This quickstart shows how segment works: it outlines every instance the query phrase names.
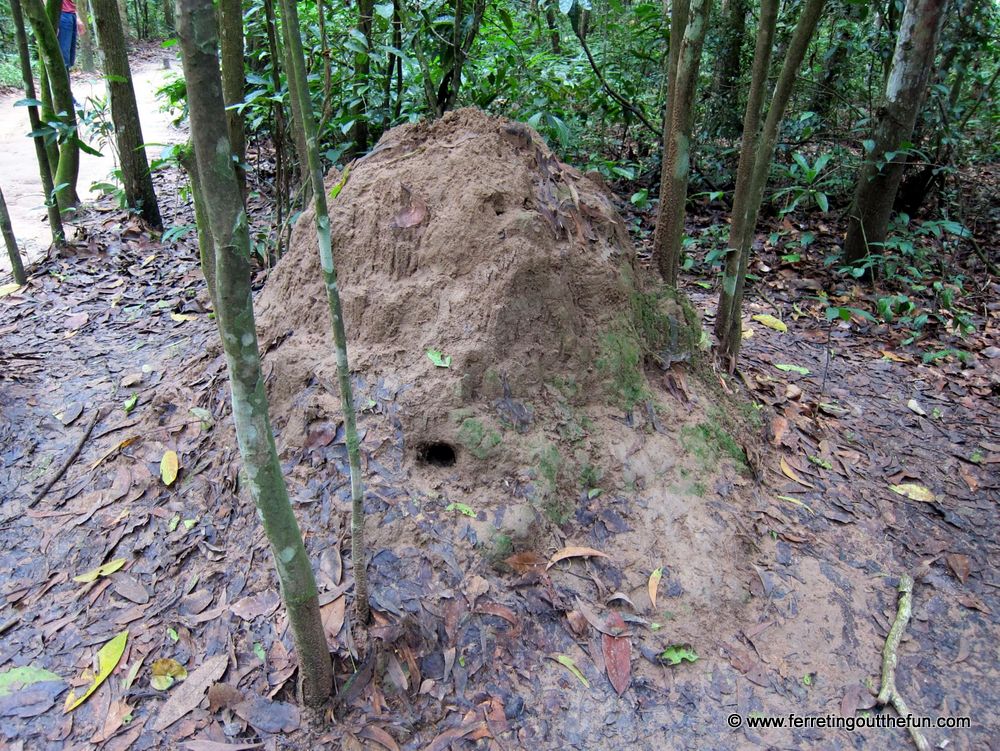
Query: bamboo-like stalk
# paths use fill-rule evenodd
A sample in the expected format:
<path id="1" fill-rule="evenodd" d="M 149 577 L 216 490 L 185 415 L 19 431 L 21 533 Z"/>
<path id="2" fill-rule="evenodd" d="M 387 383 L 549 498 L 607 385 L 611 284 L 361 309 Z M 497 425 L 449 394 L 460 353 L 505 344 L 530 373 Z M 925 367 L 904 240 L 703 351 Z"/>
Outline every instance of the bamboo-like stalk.
<path id="1" fill-rule="evenodd" d="M 258 509 L 273 555 L 299 661 L 299 685 L 304 703 L 315 706 L 326 702 L 333 686 L 330 655 L 320 615 L 316 583 L 289 498 L 276 451 L 259 355 L 250 285 L 250 242 L 247 217 L 232 157 L 226 121 L 218 57 L 218 34 L 212 0 L 178 0 L 176 19 L 181 43 L 196 164 L 196 178 L 205 197 L 204 210 L 215 253 L 216 316 L 229 370 L 235 428 L 250 494 Z"/>
<path id="2" fill-rule="evenodd" d="M 3 236 L 7 249 L 12 268 L 12 272 L 16 283 L 22 285 L 26 283 L 26 278 L 24 269 L 16 241 L 6 203 L 1 189 L 0 191 L 0 232 Z"/>
<path id="3" fill-rule="evenodd" d="M 694 96 L 696 91 L 702 48 L 712 8 L 712 0 L 692 0 L 689 6 L 687 22 L 680 43 L 676 62 L 675 79 L 671 88 L 672 97 L 669 108 L 671 119 L 663 133 L 664 156 L 661 171 L 660 202 L 653 247 L 661 274 L 668 285 L 676 285 L 683 239 L 687 192 L 690 170 L 691 139 L 694 116 Z"/>
<path id="4" fill-rule="evenodd" d="M 738 255 L 739 264 L 732 291 L 731 303 L 728 307 L 728 328 L 720 336 L 720 357 L 732 370 L 742 341 L 741 310 L 751 245 L 776 144 L 779 130 L 798 72 L 827 0 L 805 0 L 780 72 L 757 147 L 747 197 L 745 217 Z M 730 281 L 724 278 L 723 294 L 727 294 L 726 283 Z M 720 309 L 724 305 L 720 297 Z"/>
<path id="5" fill-rule="evenodd" d="M 778 0 L 762 0 L 761 13 L 756 38 L 751 83 L 744 118 L 740 156 L 734 192 L 733 205 L 726 257 L 724 261 L 723 284 L 716 316 L 715 332 L 720 342 L 729 329 L 733 302 L 747 217 L 747 202 L 760 136 L 760 126 L 768 71 L 770 66 L 778 9 Z"/>
<path id="6" fill-rule="evenodd" d="M 52 24 L 41 0 L 23 0 L 22 8 L 33 29 L 52 95 L 53 107 L 66 127 L 75 130 L 77 125 L 69 78 Z M 58 165 L 55 170 L 54 179 L 56 198 L 60 211 L 65 211 L 78 205 L 77 182 L 79 167 L 79 148 L 74 138 L 65 138 L 59 148 Z"/>
<path id="7" fill-rule="evenodd" d="M 352 558 L 355 581 L 355 605 L 357 617 L 362 624 L 368 621 L 369 611 L 364 534 L 364 511 L 359 439 L 357 434 L 355 410 L 350 376 L 346 334 L 333 254 L 328 209 L 317 139 L 317 127 L 307 88 L 305 63 L 295 3 L 290 0 L 281 0 L 286 57 L 290 63 L 287 73 L 290 83 L 294 79 L 293 93 L 298 99 L 298 109 L 305 134 L 308 165 L 311 180 L 320 258 L 331 317 L 335 345 L 339 386 L 351 477 L 352 505 Z"/>
<path id="8" fill-rule="evenodd" d="M 65 238 L 60 214 L 53 195 L 54 183 L 43 135 L 35 135 L 33 138 L 42 186 L 45 196 L 45 203 L 53 244 L 60 245 Z M 30 101 L 36 99 L 30 55 L 21 4 L 21 0 L 11 0 L 11 11 L 17 39 L 20 64 L 24 85 L 25 97 Z M 41 128 L 41 121 L 37 105 L 27 106 L 31 131 L 37 134 Z"/>

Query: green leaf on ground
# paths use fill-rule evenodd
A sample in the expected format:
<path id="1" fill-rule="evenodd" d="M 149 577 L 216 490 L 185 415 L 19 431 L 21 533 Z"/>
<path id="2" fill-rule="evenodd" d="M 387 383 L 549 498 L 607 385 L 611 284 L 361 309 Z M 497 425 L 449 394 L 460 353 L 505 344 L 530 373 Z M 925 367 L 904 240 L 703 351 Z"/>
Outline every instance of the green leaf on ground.
<path id="1" fill-rule="evenodd" d="M 0 673 L 0 697 L 8 696 L 20 688 L 37 683 L 63 680 L 60 676 L 48 670 L 30 665 L 16 667 Z"/>
<path id="2" fill-rule="evenodd" d="M 590 688 L 589 682 L 576 665 L 573 659 L 566 655 L 556 655 L 553 659 L 566 668 L 586 687 Z"/>
<path id="3" fill-rule="evenodd" d="M 434 349 L 430 349 L 425 352 L 427 356 L 436 367 L 443 368 L 449 368 L 452 361 L 452 357 Z"/>
<path id="4" fill-rule="evenodd" d="M 660 655 L 661 660 L 671 665 L 677 665 L 684 661 L 695 662 L 700 658 L 693 649 L 688 645 L 674 644 L 667 647 Z"/>
<path id="5" fill-rule="evenodd" d="M 792 364 L 780 363 L 775 363 L 774 367 L 784 372 L 794 372 L 803 375 L 809 375 L 811 371 L 804 367 Z"/>

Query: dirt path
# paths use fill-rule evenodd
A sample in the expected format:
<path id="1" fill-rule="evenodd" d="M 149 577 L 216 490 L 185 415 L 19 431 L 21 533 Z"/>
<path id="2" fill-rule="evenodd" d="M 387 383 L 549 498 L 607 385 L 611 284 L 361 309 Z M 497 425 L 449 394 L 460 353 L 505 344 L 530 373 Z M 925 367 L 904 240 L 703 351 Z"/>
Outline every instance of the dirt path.
<path id="1" fill-rule="evenodd" d="M 26 109 L 13 106 L 24 95 L 16 93 L 0 97 L 0 173 L 5 197 L 22 254 L 29 263 L 37 261 L 44 253 L 50 243 L 50 234 L 46 221 L 42 192 L 33 142 L 24 135 L 29 131 Z M 185 136 L 171 126 L 168 114 L 162 110 L 156 92 L 170 76 L 179 70 L 179 62 L 171 56 L 134 64 L 133 81 L 145 141 L 150 159 L 158 158 L 161 151 L 159 144 L 180 143 Z M 96 199 L 101 193 L 90 191 L 91 185 L 96 182 L 106 182 L 114 166 L 110 150 L 95 143 L 90 144 L 103 152 L 102 158 L 82 153 L 78 186 L 81 198 L 85 202 Z M 90 99 L 106 97 L 105 81 L 100 76 L 76 73 L 73 77 L 73 95 L 82 106 Z M 9 260 L 5 251 L 0 256 L 0 274 L 10 272 Z"/>

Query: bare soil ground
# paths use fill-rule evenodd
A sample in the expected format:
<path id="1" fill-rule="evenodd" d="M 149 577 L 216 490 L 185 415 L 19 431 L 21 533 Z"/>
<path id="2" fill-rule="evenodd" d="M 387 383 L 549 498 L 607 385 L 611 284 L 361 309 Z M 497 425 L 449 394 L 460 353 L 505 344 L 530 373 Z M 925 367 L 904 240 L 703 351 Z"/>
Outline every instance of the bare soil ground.
<path id="1" fill-rule="evenodd" d="M 275 309 L 261 343 L 278 408 L 279 450 L 319 580 L 324 617 L 336 661 L 338 697 L 323 719 L 310 718 L 293 703 L 294 660 L 266 543 L 240 483 L 225 373 L 191 241 L 164 246 L 151 241 L 126 215 L 107 210 L 68 252 L 36 266 L 28 288 L 0 299 L 0 564 L 10 573 L 1 590 L 0 673 L 26 664 L 51 670 L 57 677 L 0 697 L 0 739 L 14 749 L 428 748 L 577 749 L 906 748 L 906 730 L 749 730 L 746 717 L 881 714 L 872 701 L 901 572 L 917 575 L 913 620 L 900 650 L 898 688 L 920 717 L 972 717 L 971 729 L 926 731 L 933 745 L 959 749 L 996 748 L 1000 599 L 997 579 L 1000 437 L 996 373 L 996 309 L 984 308 L 968 365 L 946 358 L 927 365 L 885 330 L 855 322 L 831 326 L 795 280 L 829 281 L 818 271 L 752 292 L 747 314 L 770 312 L 789 323 L 784 334 L 750 321 L 740 384 L 683 361 L 648 368 L 649 399 L 628 411 L 604 399 L 538 384 L 473 400 L 476 420 L 492 415 L 504 460 L 477 456 L 455 431 L 458 461 L 441 467 L 414 452 L 408 426 L 416 408 L 434 408 L 434 385 L 449 410 L 458 369 L 436 369 L 422 351 L 441 336 L 408 339 L 402 359 L 380 360 L 376 351 L 356 377 L 369 515 L 373 623 L 366 638 L 352 621 L 346 450 L 319 345 L 312 377 L 290 388 Z M 130 637 L 118 670 L 81 707 L 64 715 L 64 695 L 84 684 L 98 648 L 126 629 Z M 725 389 L 763 403 L 758 434 L 728 428 Z M 95 428 L 61 481 L 35 505 L 34 496 L 100 411 Z M 174 658 L 193 675 L 164 692 L 149 683 L 153 661 Z M 168 488 L 160 478 L 160 460 L 168 449 L 180 454 L 181 476 Z M 569 546 L 587 546 L 607 555 L 569 558 L 545 569 L 550 555 Z M 915 502 L 889 489 L 905 483 L 925 485 L 933 498 Z M 88 583 L 71 578 L 121 558 L 122 568 Z M 188 710 L 165 729 L 157 729 L 169 701 Z M 531 406 L 537 434 L 519 430 L 520 406 Z M 161 174 L 160 195 L 176 195 L 180 177 Z M 713 302 L 701 286 L 690 287 L 696 305 L 707 313 Z M 191 210 L 167 203 L 172 224 L 187 224 Z M 309 289 L 285 287 L 291 321 L 294 294 L 314 298 Z M 413 202 L 373 208 L 396 218 Z M 197 691 L 197 669 L 221 665 Z M 657 568 L 662 572 L 652 602 L 648 580 Z M 421 378 L 423 402 L 406 397 Z M 620 695 L 608 675 L 629 680 Z"/>
<path id="2" fill-rule="evenodd" d="M 0 97 L 0 173 L 3 177 L 3 187 L 14 230 L 24 256 L 29 263 L 41 259 L 51 242 L 33 142 L 25 136 L 30 130 L 26 109 L 13 106 L 24 94 L 13 92 Z M 149 160 L 159 159 L 163 145 L 179 143 L 185 136 L 170 124 L 170 118 L 162 110 L 156 92 L 170 76 L 179 70 L 179 62 L 173 54 L 153 48 L 144 48 L 141 55 L 133 59 L 133 81 L 144 139 Z M 90 190 L 94 183 L 109 183 L 109 175 L 115 167 L 112 149 L 88 132 L 87 126 L 82 126 L 85 137 L 103 156 L 81 153 L 78 187 L 82 201 L 89 202 L 100 197 L 100 191 Z M 106 86 L 100 75 L 74 72 L 72 78 L 73 94 L 80 107 L 90 112 L 95 111 L 94 102 L 106 98 Z M 10 261 L 4 252 L 0 257 L 0 273 L 10 273 Z M 104 112 L 104 118 L 110 123 L 110 110 Z"/>

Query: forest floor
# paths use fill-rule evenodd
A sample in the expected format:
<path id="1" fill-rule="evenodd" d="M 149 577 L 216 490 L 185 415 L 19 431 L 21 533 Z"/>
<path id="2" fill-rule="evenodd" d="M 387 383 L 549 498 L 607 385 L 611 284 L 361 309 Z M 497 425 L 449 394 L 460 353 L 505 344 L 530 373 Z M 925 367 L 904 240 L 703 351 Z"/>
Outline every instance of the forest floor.
<path id="1" fill-rule="evenodd" d="M 829 324 L 815 292 L 825 288 L 846 305 L 860 305 L 866 291 L 846 287 L 818 263 L 782 267 L 777 248 L 761 247 L 756 270 L 764 280 L 747 295 L 748 328 L 741 361 L 742 385 L 764 406 L 764 432 L 744 445 L 755 479 L 713 453 L 686 501 L 699 508 L 702 559 L 672 558 L 669 539 L 651 549 L 642 525 L 649 497 L 634 491 L 580 498 L 576 511 L 541 547 L 499 567 L 479 556 L 465 515 L 427 502 L 401 444 L 375 418 L 396 396 L 373 390 L 372 410 L 361 417 L 373 529 L 370 572 L 375 621 L 364 644 L 351 624 L 347 530 L 343 439 L 336 429 L 316 432 L 301 450 L 281 453 L 310 552 L 317 564 L 324 620 L 337 660 L 336 724 L 310 724 L 291 699 L 294 664 L 265 540 L 246 498 L 237 495 L 238 457 L 228 424 L 228 389 L 191 236 L 163 246 L 127 215 L 105 204 L 83 221 L 71 246 L 34 266 L 28 286 L 0 297 L 0 567 L 9 573 L 0 590 L 0 673 L 26 665 L 51 671 L 19 689 L 0 682 L 0 737 L 9 749 L 125 749 L 488 748 L 592 749 L 907 748 L 906 730 L 886 728 L 750 730 L 747 716 L 891 715 L 874 705 L 884 641 L 895 616 L 899 575 L 916 576 L 912 619 L 900 648 L 897 687 L 921 717 L 971 718 L 971 728 L 926 730 L 935 748 L 998 749 L 1000 606 L 1000 471 L 996 280 L 983 279 L 978 332 L 965 340 L 966 363 L 947 356 L 926 364 L 902 331 L 858 320 Z M 125 629 L 130 637 L 118 670 L 81 707 L 64 714 L 64 694 L 90 684 L 97 650 Z M 167 169 L 156 176 L 167 226 L 191 223 L 190 209 L 179 198 L 181 176 Z M 706 408 L 681 364 L 665 380 L 681 411 Z M 688 571 L 712 573 L 717 613 L 692 610 Z M 715 278 L 709 273 L 687 276 L 688 293 L 711 324 Z M 161 657 L 176 660 L 192 674 L 167 690 L 150 685 L 150 670 Z M 553 549 L 572 544 L 594 547 L 610 555 L 543 567 Z M 161 480 L 161 460 L 168 449 L 181 455 L 181 476 L 171 488 Z M 82 441 L 82 450 L 50 492 L 35 502 L 38 491 Z M 337 487 L 318 490 L 313 476 L 329 464 L 342 473 Z M 658 606 L 636 584 L 661 567 Z M 723 220 L 707 208 L 693 216 L 692 235 Z M 836 244 L 840 229 L 809 218 L 822 243 Z M 612 601 L 633 632 L 614 631 L 605 617 Z M 783 334 L 748 318 L 769 313 L 788 324 Z M 619 697 L 604 673 L 630 676 L 632 685 Z M 466 479 L 442 475 L 435 487 L 445 497 Z M 640 454 L 650 424 L 629 421 Z M 421 537 L 386 533 L 406 519 Z M 910 499 L 890 488 L 909 485 L 927 489 Z M 106 574 L 73 579 L 106 563 Z"/>

